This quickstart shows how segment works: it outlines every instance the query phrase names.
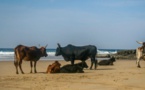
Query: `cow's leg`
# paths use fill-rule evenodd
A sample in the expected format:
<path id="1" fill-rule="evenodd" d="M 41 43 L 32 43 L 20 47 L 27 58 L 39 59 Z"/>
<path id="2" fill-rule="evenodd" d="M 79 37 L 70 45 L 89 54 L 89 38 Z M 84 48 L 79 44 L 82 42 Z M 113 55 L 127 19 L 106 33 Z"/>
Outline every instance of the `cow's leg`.
<path id="1" fill-rule="evenodd" d="M 137 58 L 137 67 L 140 68 L 141 68 L 140 63 L 140 58 Z"/>
<path id="2" fill-rule="evenodd" d="M 16 70 L 16 74 L 20 74 L 18 72 L 18 61 L 14 61 L 14 63 Z"/>
<path id="3" fill-rule="evenodd" d="M 71 61 L 71 65 L 74 65 L 74 60 L 75 60 L 72 56 Z"/>
<path id="4" fill-rule="evenodd" d="M 22 65 L 22 61 L 21 59 L 19 63 L 19 67 L 20 69 L 22 74 L 24 74 L 24 73 L 21 66 Z"/>
<path id="5" fill-rule="evenodd" d="M 92 70 L 93 62 L 92 60 L 91 63 L 90 70 Z"/>
<path id="6" fill-rule="evenodd" d="M 92 57 L 91 60 L 91 64 L 90 71 L 92 69 L 93 65 L 94 63 L 95 65 L 94 69 L 97 69 L 97 59 L 96 61 L 94 57 Z"/>
<path id="7" fill-rule="evenodd" d="M 94 62 L 92 58 L 91 59 L 91 63 L 90 70 L 92 70 L 93 64 Z"/>
<path id="8" fill-rule="evenodd" d="M 82 67 L 84 67 L 85 60 L 82 60 Z"/>
<path id="9" fill-rule="evenodd" d="M 74 65 L 74 60 L 71 60 L 71 65 Z"/>
<path id="10" fill-rule="evenodd" d="M 93 69 L 97 69 L 98 61 L 99 60 L 95 59 L 95 68 Z"/>
<path id="11" fill-rule="evenodd" d="M 34 62 L 30 61 L 31 70 L 30 73 L 32 73 L 33 63 Z"/>
<path id="12" fill-rule="evenodd" d="M 34 72 L 37 73 L 36 67 L 37 61 L 34 61 Z"/>
<path id="13" fill-rule="evenodd" d="M 113 62 L 110 62 L 109 65 L 113 65 Z"/>

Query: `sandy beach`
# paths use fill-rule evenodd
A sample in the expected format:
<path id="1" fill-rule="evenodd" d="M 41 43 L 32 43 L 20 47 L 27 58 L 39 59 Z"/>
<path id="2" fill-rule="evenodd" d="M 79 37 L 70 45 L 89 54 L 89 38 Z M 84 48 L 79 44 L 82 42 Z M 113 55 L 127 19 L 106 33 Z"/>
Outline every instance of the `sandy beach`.
<path id="1" fill-rule="evenodd" d="M 22 66 L 25 73 L 26 74 L 22 74 L 20 73 L 19 75 L 15 74 L 15 68 L 12 61 L 1 61 L 0 64 L 0 90 L 145 90 L 145 61 L 142 60 L 141 63 L 141 68 L 137 68 L 136 65 L 135 60 L 116 60 L 116 63 L 115 61 L 114 66 L 98 66 L 97 70 L 93 70 L 85 69 L 84 70 L 85 73 L 74 73 L 68 74 L 70 73 L 63 74 L 65 73 L 53 74 L 46 74 L 45 72 L 48 65 L 53 63 L 55 61 L 44 61 L 40 60 L 37 64 L 37 69 L 38 73 L 36 74 L 34 73 L 30 74 L 30 67 L 29 62 L 23 61 L 23 65 Z M 63 65 L 71 63 L 69 62 L 65 62 L 64 60 L 60 60 L 62 61 L 58 61 Z M 90 60 L 87 60 L 87 63 L 89 67 L 90 65 Z M 78 62 L 80 61 L 75 61 Z"/>

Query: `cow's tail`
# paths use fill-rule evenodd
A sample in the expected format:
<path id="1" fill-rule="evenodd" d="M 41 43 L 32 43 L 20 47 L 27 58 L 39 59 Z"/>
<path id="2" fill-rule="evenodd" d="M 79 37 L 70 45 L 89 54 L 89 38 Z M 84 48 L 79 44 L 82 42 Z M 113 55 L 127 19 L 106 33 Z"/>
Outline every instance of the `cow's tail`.
<path id="1" fill-rule="evenodd" d="M 17 48 L 15 48 L 14 51 L 14 65 L 17 65 L 18 64 L 19 52 Z"/>
<path id="2" fill-rule="evenodd" d="M 17 57 L 17 53 L 15 52 L 17 52 L 15 48 L 14 50 L 14 65 L 16 65 Z"/>

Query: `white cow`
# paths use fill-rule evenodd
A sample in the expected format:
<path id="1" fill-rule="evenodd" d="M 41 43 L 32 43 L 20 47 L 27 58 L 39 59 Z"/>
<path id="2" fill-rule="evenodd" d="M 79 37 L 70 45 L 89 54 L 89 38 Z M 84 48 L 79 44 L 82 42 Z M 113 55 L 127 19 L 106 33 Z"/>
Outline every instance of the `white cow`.
<path id="1" fill-rule="evenodd" d="M 136 64 L 137 62 L 137 67 L 140 68 L 141 66 L 140 65 L 140 61 L 141 59 L 145 60 L 145 53 L 143 53 L 145 48 L 144 43 L 145 42 L 138 42 L 137 40 L 137 43 L 142 44 L 144 45 L 142 47 L 138 47 L 136 50 L 136 55 L 137 59 Z"/>

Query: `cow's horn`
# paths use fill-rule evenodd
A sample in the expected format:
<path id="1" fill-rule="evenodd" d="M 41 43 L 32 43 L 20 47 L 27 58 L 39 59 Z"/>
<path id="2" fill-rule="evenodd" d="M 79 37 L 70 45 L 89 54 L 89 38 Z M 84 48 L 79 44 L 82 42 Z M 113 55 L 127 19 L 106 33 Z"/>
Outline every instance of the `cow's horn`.
<path id="1" fill-rule="evenodd" d="M 46 48 L 48 45 L 48 44 L 44 47 Z"/>
<path id="2" fill-rule="evenodd" d="M 60 49 L 61 47 L 59 43 L 58 42 L 57 44 Z"/>
<path id="3" fill-rule="evenodd" d="M 144 43 L 142 42 L 136 41 L 137 43 L 142 44 Z"/>

